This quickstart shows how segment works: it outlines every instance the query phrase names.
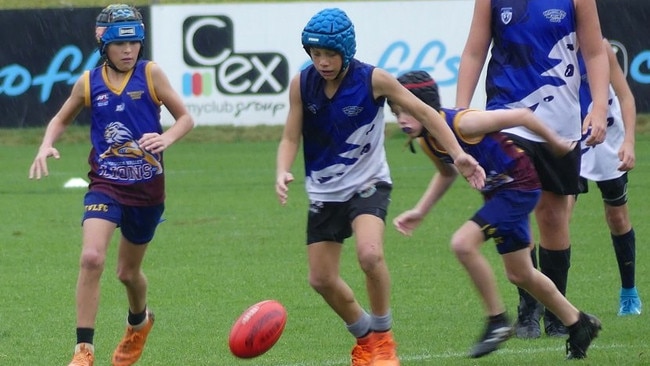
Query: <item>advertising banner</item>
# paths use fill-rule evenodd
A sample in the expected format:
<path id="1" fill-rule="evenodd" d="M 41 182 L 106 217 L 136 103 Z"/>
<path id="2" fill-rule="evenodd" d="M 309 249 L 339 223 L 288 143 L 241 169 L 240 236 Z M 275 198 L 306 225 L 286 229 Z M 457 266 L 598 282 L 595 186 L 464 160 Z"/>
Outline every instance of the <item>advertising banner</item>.
<path id="1" fill-rule="evenodd" d="M 627 77 L 628 83 L 634 95 L 638 112 L 650 113 L 650 38 L 648 34 L 650 27 L 650 0 L 598 0 L 597 3 L 603 36 L 607 38 L 614 47 L 619 61 Z"/>
<path id="2" fill-rule="evenodd" d="M 334 6 L 329 1 L 304 3 L 189 5 L 155 5 L 151 7 L 153 42 L 152 57 L 165 70 L 172 84 L 183 97 L 186 105 L 198 124 L 221 124 L 248 125 L 284 123 L 288 109 L 288 86 L 290 79 L 311 62 L 301 44 L 301 32 L 311 17 L 321 9 Z M 343 2 L 335 4 L 347 13 L 355 25 L 357 45 L 356 58 L 385 69 L 395 75 L 414 69 L 422 69 L 431 73 L 440 86 L 443 103 L 454 104 L 459 59 L 469 30 L 474 1 L 395 1 L 391 2 Z M 165 115 L 163 120 L 169 123 L 171 116 Z M 479 106 L 484 105 L 484 101 L 474 101 Z M 479 86 L 477 94 L 484 94 Z"/>
<path id="3" fill-rule="evenodd" d="M 309 19 L 319 10 L 333 6 L 341 7 L 355 23 L 358 59 L 385 69 L 394 75 L 415 69 L 427 70 L 438 82 L 443 105 L 453 105 L 460 57 L 469 30 L 474 4 L 473 0 L 434 1 L 382 1 L 318 2 L 157 5 L 139 8 L 144 15 L 146 28 L 145 57 L 160 64 L 198 124 L 212 125 L 223 124 L 241 126 L 263 124 L 283 124 L 288 110 L 288 86 L 290 79 L 311 62 L 301 45 L 301 31 Z M 102 8 L 0 10 L 0 44 L 4 45 L 0 57 L 0 127 L 28 127 L 45 125 L 69 95 L 72 85 L 83 71 L 96 66 L 100 60 L 94 36 L 95 18 Z M 604 34 L 614 45 L 636 99 L 638 113 L 650 113 L 650 39 L 645 35 L 650 14 L 650 3 L 646 0 L 598 0 L 597 4 Z M 484 81 L 480 78 L 471 106 L 482 109 L 485 104 Z M 172 124 L 172 117 L 163 109 L 163 124 Z M 88 123 L 87 112 L 82 112 L 77 122 Z"/>
<path id="4" fill-rule="evenodd" d="M 10 10 L 0 11 L 0 43 L 2 47 L 0 54 L 0 127 L 22 127 L 43 126 L 51 119 L 70 94 L 71 87 L 83 71 L 95 67 L 100 59 L 94 36 L 95 20 L 102 8 L 75 8 L 73 9 L 50 9 Z M 79 118 L 80 123 L 88 123 L 88 114 L 82 113 Z M 141 10 L 146 14 L 146 9 Z"/>

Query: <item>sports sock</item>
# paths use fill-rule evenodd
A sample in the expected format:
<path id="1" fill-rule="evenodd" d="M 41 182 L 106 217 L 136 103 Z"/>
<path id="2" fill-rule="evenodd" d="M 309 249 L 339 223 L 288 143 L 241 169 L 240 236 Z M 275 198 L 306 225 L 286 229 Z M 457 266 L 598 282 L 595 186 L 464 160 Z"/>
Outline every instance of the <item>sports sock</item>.
<path id="1" fill-rule="evenodd" d="M 94 328 L 76 328 L 77 344 L 82 343 L 86 343 L 93 344 L 94 338 Z"/>
<path id="2" fill-rule="evenodd" d="M 635 287 L 635 232 L 633 227 L 628 233 L 618 236 L 612 234 L 611 236 L 620 274 L 622 288 L 629 289 Z"/>
<path id="3" fill-rule="evenodd" d="M 353 336 L 357 338 L 361 338 L 365 336 L 370 332 L 371 322 L 371 317 L 365 310 L 359 320 L 354 323 L 346 325 L 347 329 Z"/>
<path id="4" fill-rule="evenodd" d="M 507 313 L 504 313 L 506 312 L 491 316 L 488 317 L 488 322 L 491 324 L 499 323 L 507 321 L 507 319 L 505 315 Z"/>
<path id="5" fill-rule="evenodd" d="M 140 313 L 135 314 L 134 312 L 133 314 L 129 308 L 128 316 L 127 320 L 129 325 L 136 327 L 139 325 L 143 324 L 146 319 L 146 308 L 145 306 L 145 310 Z"/>
<path id="6" fill-rule="evenodd" d="M 561 293 L 566 296 L 568 278 L 568 274 L 570 263 L 571 248 L 570 247 L 564 250 L 549 250 L 540 246 L 539 251 L 539 263 L 541 272 L 551 279 Z M 545 315 L 550 321 L 559 320 L 550 310 L 546 309 L 545 311 Z"/>
<path id="7" fill-rule="evenodd" d="M 539 251 L 539 263 L 541 272 L 551 279 L 558 289 L 563 295 L 566 295 L 568 276 L 570 265 L 571 248 L 570 247 L 564 250 L 549 250 L 540 246 Z"/>
<path id="8" fill-rule="evenodd" d="M 385 332 L 391 329 L 392 323 L 392 315 L 390 311 L 385 315 L 380 316 L 373 314 L 371 316 L 371 330 L 379 332 Z"/>

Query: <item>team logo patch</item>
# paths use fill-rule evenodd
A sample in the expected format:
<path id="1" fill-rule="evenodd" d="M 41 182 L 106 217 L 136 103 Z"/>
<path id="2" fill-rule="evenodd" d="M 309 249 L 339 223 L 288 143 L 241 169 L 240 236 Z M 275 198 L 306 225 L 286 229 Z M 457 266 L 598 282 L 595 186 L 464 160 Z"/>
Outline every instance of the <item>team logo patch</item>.
<path id="1" fill-rule="evenodd" d="M 320 201 L 311 201 L 310 204 L 309 211 L 316 214 L 320 213 L 324 206 L 324 203 Z"/>
<path id="2" fill-rule="evenodd" d="M 95 99 L 96 105 L 99 107 L 108 105 L 109 99 L 109 98 L 108 94 L 99 94 Z"/>
<path id="3" fill-rule="evenodd" d="M 140 90 L 141 91 L 133 91 L 127 92 L 127 95 L 133 100 L 137 100 L 141 99 L 143 94 L 144 94 L 144 91 Z"/>
<path id="4" fill-rule="evenodd" d="M 543 14 L 550 22 L 555 23 L 560 23 L 566 16 L 566 12 L 560 9 L 548 9 L 550 10 L 546 10 Z"/>
<path id="5" fill-rule="evenodd" d="M 502 7 L 500 16 L 502 23 L 506 25 L 509 24 L 512 19 L 513 15 L 512 8 L 510 7 L 506 7 L 508 8 L 503 8 Z"/>
<path id="6" fill-rule="evenodd" d="M 344 114 L 350 117 L 356 116 L 360 114 L 363 110 L 363 107 L 355 106 L 346 106 L 348 107 L 344 107 L 343 110 Z"/>
<path id="7" fill-rule="evenodd" d="M 136 35 L 136 30 L 134 26 L 128 26 L 124 27 L 120 27 L 119 30 L 118 35 L 119 33 L 119 37 L 132 37 Z"/>

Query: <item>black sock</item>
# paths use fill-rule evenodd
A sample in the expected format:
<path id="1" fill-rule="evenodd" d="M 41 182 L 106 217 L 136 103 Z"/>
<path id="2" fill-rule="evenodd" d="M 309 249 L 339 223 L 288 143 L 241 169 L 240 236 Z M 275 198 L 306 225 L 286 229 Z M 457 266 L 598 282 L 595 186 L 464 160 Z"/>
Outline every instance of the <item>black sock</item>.
<path id="1" fill-rule="evenodd" d="M 129 308 L 128 316 L 128 320 L 127 320 L 130 325 L 135 326 L 140 324 L 143 323 L 146 318 L 146 306 L 144 310 L 140 313 L 136 314 L 132 313 L 130 309 Z"/>
<path id="2" fill-rule="evenodd" d="M 577 322 L 568 326 L 567 328 L 570 332 L 574 332 L 575 330 L 579 328 L 581 322 L 585 316 L 582 311 L 579 314 L 579 318 Z"/>
<path id="3" fill-rule="evenodd" d="M 570 260 L 571 248 L 563 250 L 549 250 L 540 246 L 539 251 L 539 259 L 540 269 L 556 286 L 559 291 L 565 296 L 566 296 L 568 277 L 568 273 L 570 265 Z M 545 312 L 545 319 L 552 321 L 560 321 L 550 310 L 546 309 Z"/>
<path id="4" fill-rule="evenodd" d="M 622 287 L 628 289 L 635 287 L 635 233 L 633 228 L 627 233 L 619 236 L 611 235 L 613 245 L 618 265 Z"/>
<path id="5" fill-rule="evenodd" d="M 488 322 L 491 324 L 499 323 L 507 321 L 506 317 L 505 316 L 506 312 L 492 316 L 489 316 L 488 318 Z"/>
<path id="6" fill-rule="evenodd" d="M 524 289 L 517 287 L 518 292 L 520 297 L 520 306 L 522 302 L 525 304 L 526 308 L 531 308 L 535 306 L 538 301 Z"/>
<path id="7" fill-rule="evenodd" d="M 82 343 L 86 343 L 93 344 L 94 338 L 94 328 L 76 328 L 77 344 Z"/>
<path id="8" fill-rule="evenodd" d="M 570 266 L 571 249 L 570 247 L 564 250 L 550 250 L 540 247 L 539 250 L 539 263 L 541 272 L 551 279 L 558 289 L 563 295 L 566 295 L 568 277 L 568 273 Z"/>

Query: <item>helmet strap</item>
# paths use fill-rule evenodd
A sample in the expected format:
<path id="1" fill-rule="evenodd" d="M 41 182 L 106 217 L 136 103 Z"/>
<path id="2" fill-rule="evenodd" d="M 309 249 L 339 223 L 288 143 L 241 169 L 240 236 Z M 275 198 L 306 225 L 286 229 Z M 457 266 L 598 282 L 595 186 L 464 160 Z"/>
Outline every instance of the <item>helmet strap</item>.
<path id="1" fill-rule="evenodd" d="M 106 56 L 105 61 L 105 65 L 112 69 L 113 70 L 118 73 L 124 73 L 128 72 L 126 71 L 119 70 Z"/>
<path id="2" fill-rule="evenodd" d="M 125 71 L 119 70 L 115 65 L 109 58 L 106 52 L 105 48 L 108 47 L 108 44 L 102 44 L 100 47 L 100 53 L 104 61 L 104 64 L 111 68 L 113 70 L 119 73 L 126 73 L 130 70 Z M 143 52 L 144 44 L 142 41 L 141 44 L 140 50 L 137 57 L 137 60 L 140 60 L 143 56 Z"/>

